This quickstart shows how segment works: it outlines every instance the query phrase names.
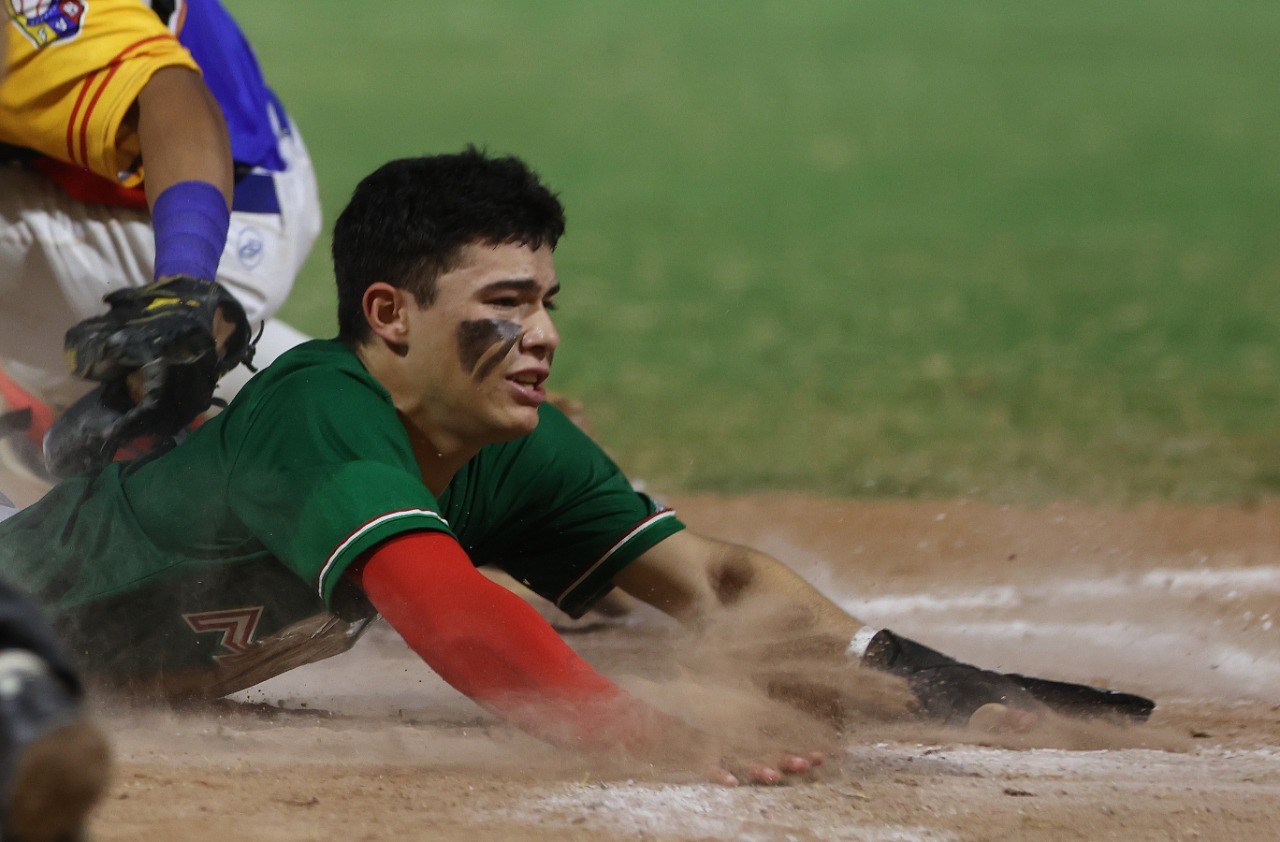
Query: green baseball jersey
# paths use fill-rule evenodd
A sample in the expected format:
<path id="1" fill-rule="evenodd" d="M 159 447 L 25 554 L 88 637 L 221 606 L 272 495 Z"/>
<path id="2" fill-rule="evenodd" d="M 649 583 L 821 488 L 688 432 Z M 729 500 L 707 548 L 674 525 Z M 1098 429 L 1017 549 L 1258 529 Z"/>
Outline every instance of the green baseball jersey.
<path id="1" fill-rule="evenodd" d="M 534 433 L 485 448 L 461 469 L 439 500 L 423 484 L 410 442 L 388 393 L 339 342 L 316 340 L 295 348 L 252 379 L 227 409 L 170 450 L 62 482 L 37 503 L 0 524 L 0 575 L 32 592 L 49 608 L 56 626 L 90 671 L 160 680 L 167 692 L 222 694 L 348 647 L 375 612 L 343 575 L 353 561 L 392 536 L 423 530 L 451 533 L 478 564 L 501 568 L 572 616 L 579 616 L 612 587 L 612 576 L 646 550 L 683 527 L 674 514 L 636 491 L 602 450 L 554 407 L 544 404 Z"/>

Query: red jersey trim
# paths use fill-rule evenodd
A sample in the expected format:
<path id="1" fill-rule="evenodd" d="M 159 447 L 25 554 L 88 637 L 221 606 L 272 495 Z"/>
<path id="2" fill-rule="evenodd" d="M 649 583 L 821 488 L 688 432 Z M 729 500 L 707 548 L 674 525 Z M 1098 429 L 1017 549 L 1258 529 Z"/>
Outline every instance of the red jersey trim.
<path id="1" fill-rule="evenodd" d="M 390 521 L 406 517 L 419 517 L 423 516 L 441 523 L 448 529 L 449 524 L 441 515 L 431 510 L 419 509 L 410 509 L 385 513 L 363 524 L 355 530 L 335 548 L 326 561 L 319 574 L 317 581 L 317 589 L 322 601 L 324 597 L 324 586 L 330 572 L 334 565 L 347 549 L 362 537 L 372 530 Z"/>

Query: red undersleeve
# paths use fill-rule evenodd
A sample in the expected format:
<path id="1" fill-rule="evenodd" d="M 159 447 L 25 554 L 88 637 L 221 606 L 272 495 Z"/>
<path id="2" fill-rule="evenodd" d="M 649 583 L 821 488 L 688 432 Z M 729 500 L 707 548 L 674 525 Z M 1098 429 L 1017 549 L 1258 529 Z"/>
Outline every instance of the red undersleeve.
<path id="1" fill-rule="evenodd" d="M 455 539 L 443 533 L 422 532 L 400 536 L 380 545 L 364 563 L 350 573 L 378 611 L 422 659 L 449 684 L 478 703 L 542 739 L 588 749 L 619 747 L 642 754 L 652 748 L 668 718 L 623 692 L 576 654 L 529 603 L 479 573 Z"/>

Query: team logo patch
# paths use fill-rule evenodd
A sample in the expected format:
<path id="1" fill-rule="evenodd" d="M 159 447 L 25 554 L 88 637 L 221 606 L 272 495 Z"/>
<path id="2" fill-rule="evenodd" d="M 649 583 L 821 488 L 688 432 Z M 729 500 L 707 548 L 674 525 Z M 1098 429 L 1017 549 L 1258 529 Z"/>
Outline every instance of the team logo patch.
<path id="1" fill-rule="evenodd" d="M 88 5 L 87 0 L 6 0 L 7 12 L 14 23 L 38 49 L 57 42 L 73 39 L 79 34 Z"/>
<path id="2" fill-rule="evenodd" d="M 221 632 L 220 645 L 225 651 L 213 657 L 216 661 L 242 654 L 250 650 L 255 644 L 253 637 L 257 629 L 263 610 L 262 606 L 245 608 L 182 614 L 183 621 L 196 633 Z"/>
<path id="3" fill-rule="evenodd" d="M 237 256 L 242 266 L 248 269 L 253 269 L 261 263 L 265 253 L 265 242 L 261 233 L 255 227 L 247 226 L 239 233 L 236 243 Z"/>

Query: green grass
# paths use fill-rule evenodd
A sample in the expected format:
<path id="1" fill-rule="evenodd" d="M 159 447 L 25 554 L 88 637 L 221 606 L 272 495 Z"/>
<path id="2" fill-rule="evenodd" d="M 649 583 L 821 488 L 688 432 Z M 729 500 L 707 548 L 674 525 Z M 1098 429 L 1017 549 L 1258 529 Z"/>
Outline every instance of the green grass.
<path id="1" fill-rule="evenodd" d="M 455 150 L 470 142 L 527 157 L 563 195 L 571 224 L 556 261 L 564 287 L 555 386 L 586 400 L 601 437 L 626 468 L 660 488 L 738 491 L 777 486 L 851 496 L 972 496 L 996 500 L 1249 500 L 1280 490 L 1280 434 L 1276 421 L 1280 316 L 1280 3 L 1176 0 L 1053 4 L 1031 0 L 868 2 L 473 0 L 359 7 L 330 0 L 307 3 L 229 1 L 312 148 L 330 221 L 360 177 L 390 157 Z M 284 315 L 318 334 L 332 331 L 330 276 L 322 242 Z"/>

